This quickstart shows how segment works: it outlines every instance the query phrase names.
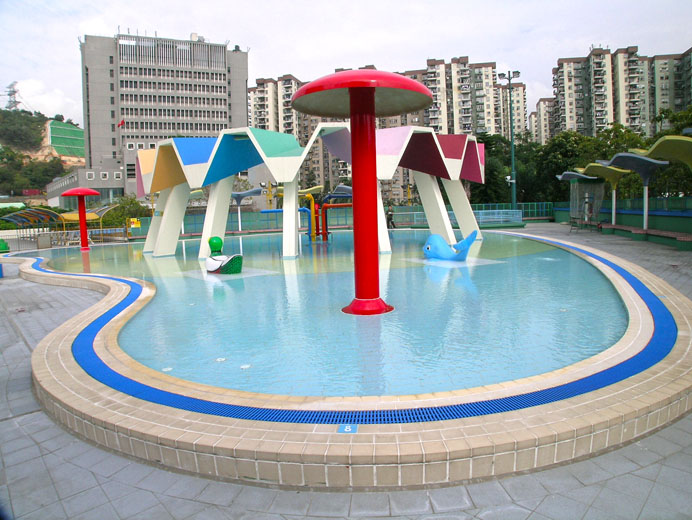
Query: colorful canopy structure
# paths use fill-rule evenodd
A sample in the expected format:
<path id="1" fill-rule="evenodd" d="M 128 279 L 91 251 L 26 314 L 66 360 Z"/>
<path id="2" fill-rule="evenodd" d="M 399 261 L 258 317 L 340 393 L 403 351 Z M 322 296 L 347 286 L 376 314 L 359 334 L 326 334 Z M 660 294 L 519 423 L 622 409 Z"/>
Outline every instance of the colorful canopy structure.
<path id="1" fill-rule="evenodd" d="M 668 161 L 675 160 L 685 163 L 688 167 L 692 168 L 692 137 L 672 135 L 662 136 L 649 150 L 634 149 L 629 151 L 636 154 L 645 156 L 653 159 L 666 160 Z"/>
<path id="2" fill-rule="evenodd" d="M 597 174 L 609 180 L 613 186 L 612 224 L 615 225 L 615 215 L 616 191 L 617 183 L 624 173 L 628 171 L 633 171 L 639 174 L 642 180 L 644 188 L 643 199 L 644 203 L 643 214 L 643 229 L 648 229 L 648 187 L 650 181 L 658 169 L 668 165 L 669 161 L 662 161 L 630 152 L 625 152 L 614 155 L 610 161 L 597 161 L 601 164 L 602 173 Z M 612 182 L 608 176 L 613 177 Z"/>
<path id="3" fill-rule="evenodd" d="M 321 138 L 329 153 L 351 164 L 350 126 L 348 122 L 319 123 L 304 148 L 291 135 L 245 127 L 221 131 L 219 138 L 175 138 L 160 142 L 156 150 L 139 150 L 137 160 L 138 186 L 146 193 L 159 193 L 154 215 L 143 251 L 166 257 L 174 253 L 190 191 L 205 186 L 211 187 L 200 245 L 200 259 L 209 255 L 208 240 L 211 236 L 223 236 L 230 204 L 233 175 L 254 167 L 263 167 L 273 182 L 280 183 L 284 194 L 283 257 L 296 257 L 298 250 L 298 172 L 314 142 Z M 464 236 L 478 228 L 460 179 L 484 182 L 484 149 L 472 136 L 437 136 L 430 128 L 404 127 L 376 131 L 377 163 L 377 179 L 390 180 L 399 166 L 412 169 L 419 192 L 423 192 L 424 209 L 434 228 L 451 243 L 456 242 L 439 187 L 433 177 L 440 177 L 451 202 Z M 382 200 L 378 190 L 378 236 L 380 252 L 391 250 Z M 285 218 L 294 213 L 296 218 Z"/>
<path id="4" fill-rule="evenodd" d="M 19 227 L 33 227 L 42 224 L 49 224 L 63 221 L 61 215 L 51 210 L 40 208 L 26 208 L 10 214 L 0 217 L 2 219 L 13 223 Z"/>

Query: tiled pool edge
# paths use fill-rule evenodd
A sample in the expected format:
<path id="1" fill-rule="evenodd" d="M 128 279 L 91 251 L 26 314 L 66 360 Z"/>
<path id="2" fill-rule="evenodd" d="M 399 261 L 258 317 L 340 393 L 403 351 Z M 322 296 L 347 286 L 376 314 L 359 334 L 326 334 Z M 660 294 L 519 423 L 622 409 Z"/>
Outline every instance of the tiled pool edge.
<path id="1" fill-rule="evenodd" d="M 116 450 L 176 468 L 226 478 L 292 486 L 347 488 L 399 487 L 440 484 L 512 473 L 550 465 L 597 452 L 653 430 L 689 410 L 689 301 L 649 274 L 651 283 L 659 285 L 656 293 L 665 295 L 669 305 L 678 305 L 681 312 L 674 312 L 680 333 L 674 351 L 652 371 L 660 368 L 663 374 L 644 374 L 630 378 L 627 388 L 621 382 L 608 389 L 617 391 L 573 398 L 563 406 L 545 405 L 535 408 L 489 416 L 432 423 L 362 427 L 357 435 L 335 434 L 334 426 L 258 424 L 254 422 L 215 418 L 212 422 L 194 413 L 189 417 L 158 411 L 136 399 L 111 394 L 108 389 L 78 388 L 83 384 L 68 358 L 46 353 L 44 361 L 53 360 L 60 366 L 50 375 L 65 377 L 62 383 L 51 389 L 35 371 L 37 394 L 49 412 L 69 428 L 87 438 Z M 70 330 L 51 334 L 37 349 L 44 347 L 47 339 L 59 351 L 69 345 L 79 324 L 70 321 Z M 103 311 L 98 308 L 119 291 L 113 286 L 105 300 L 74 320 L 87 320 Z M 22 269 L 22 276 L 46 283 L 34 271 Z M 76 285 L 98 290 L 93 284 L 82 279 Z M 161 417 L 170 419 L 171 425 L 163 425 Z"/>

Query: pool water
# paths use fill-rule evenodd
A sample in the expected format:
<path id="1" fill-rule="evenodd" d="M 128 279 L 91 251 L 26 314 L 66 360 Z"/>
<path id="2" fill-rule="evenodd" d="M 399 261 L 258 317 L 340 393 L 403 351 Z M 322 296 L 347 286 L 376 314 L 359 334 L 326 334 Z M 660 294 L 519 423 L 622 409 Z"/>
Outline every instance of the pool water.
<path id="1" fill-rule="evenodd" d="M 421 252 L 429 231 L 392 231 L 392 255 L 380 255 L 381 297 L 396 310 L 376 316 L 355 316 L 339 311 L 353 299 L 353 245 L 351 232 L 334 233 L 329 243 L 312 243 L 302 236 L 301 256 L 295 260 L 281 261 L 281 235 L 267 235 L 225 238 L 225 254 L 244 252 L 244 266 L 241 275 L 209 275 L 197 259 L 198 241 L 180 242 L 175 257 L 154 258 L 141 252 L 142 244 L 96 247 L 90 253 L 90 271 L 152 280 L 158 289 L 155 298 L 124 327 L 119 336 L 120 347 L 142 364 L 186 380 L 245 391 L 293 395 L 346 396 L 417 394 L 480 386 L 548 372 L 596 355 L 616 342 L 625 331 L 628 319 L 625 307 L 611 283 L 593 266 L 576 255 L 547 244 L 504 234 L 485 232 L 483 241 L 476 243 L 465 264 L 425 261 Z M 83 260 L 77 248 L 50 250 L 50 267 L 63 271 L 83 271 Z"/>

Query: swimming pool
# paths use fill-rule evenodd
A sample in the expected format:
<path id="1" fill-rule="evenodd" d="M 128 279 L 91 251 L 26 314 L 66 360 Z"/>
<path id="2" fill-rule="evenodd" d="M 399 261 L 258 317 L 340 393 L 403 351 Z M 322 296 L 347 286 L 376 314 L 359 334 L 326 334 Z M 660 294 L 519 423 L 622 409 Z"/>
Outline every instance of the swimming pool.
<path id="1" fill-rule="evenodd" d="M 356 396 L 416 394 L 455 390 L 508 381 L 551 371 L 596 355 L 616 342 L 627 328 L 627 312 L 617 292 L 600 271 L 578 256 L 548 244 L 499 233 L 487 233 L 463 265 L 424 261 L 421 249 L 428 231 L 397 231 L 392 234 L 392 255 L 380 255 L 382 294 L 396 312 L 374 316 L 350 316 L 339 311 L 352 292 L 352 234 L 336 232 L 329 244 L 303 242 L 301 256 L 295 261 L 280 261 L 281 239 L 276 235 L 226 238 L 225 253 L 244 252 L 243 275 L 208 275 L 198 262 L 195 242 L 181 242 L 175 257 L 157 258 L 141 254 L 141 246 L 135 245 L 92 249 L 91 271 L 132 276 L 153 281 L 158 289 L 155 298 L 122 329 L 118 342 L 125 352 L 146 366 L 184 380 L 250 392 L 305 396 Z M 82 261 L 79 251 L 53 249 L 49 266 L 62 271 L 81 271 Z"/>

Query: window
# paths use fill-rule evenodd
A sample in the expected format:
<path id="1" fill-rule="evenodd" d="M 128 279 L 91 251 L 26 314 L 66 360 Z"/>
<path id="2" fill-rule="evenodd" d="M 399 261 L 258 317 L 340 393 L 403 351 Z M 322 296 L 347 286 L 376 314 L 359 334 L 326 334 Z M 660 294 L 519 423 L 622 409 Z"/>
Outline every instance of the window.
<path id="1" fill-rule="evenodd" d="M 141 150 L 144 149 L 144 144 L 142 143 L 137 143 L 137 149 Z"/>
<path id="2" fill-rule="evenodd" d="M 111 97 L 110 100 L 110 104 L 113 105 L 115 104 L 115 100 L 114 97 Z"/>
<path id="3" fill-rule="evenodd" d="M 116 146 L 116 138 L 112 138 L 112 146 Z"/>
<path id="4" fill-rule="evenodd" d="M 122 172 L 118 171 L 114 172 L 114 179 L 117 180 L 121 180 L 122 176 Z"/>
<path id="5" fill-rule="evenodd" d="M 149 146 L 150 149 L 155 149 L 156 147 L 156 143 L 150 143 Z"/>
<path id="6" fill-rule="evenodd" d="M 89 180 L 94 180 L 95 175 L 94 172 L 88 172 L 90 171 L 86 172 L 86 179 Z"/>
<path id="7" fill-rule="evenodd" d="M 134 150 L 134 143 L 127 143 L 127 149 L 130 150 Z"/>
<path id="8" fill-rule="evenodd" d="M 110 69 L 110 77 L 113 78 L 114 76 L 114 70 L 112 69 Z"/>
<path id="9" fill-rule="evenodd" d="M 101 180 L 108 180 L 108 172 L 100 172 L 100 176 Z"/>
<path id="10" fill-rule="evenodd" d="M 112 64 L 114 63 L 114 58 L 113 56 L 109 56 L 109 63 Z"/>

